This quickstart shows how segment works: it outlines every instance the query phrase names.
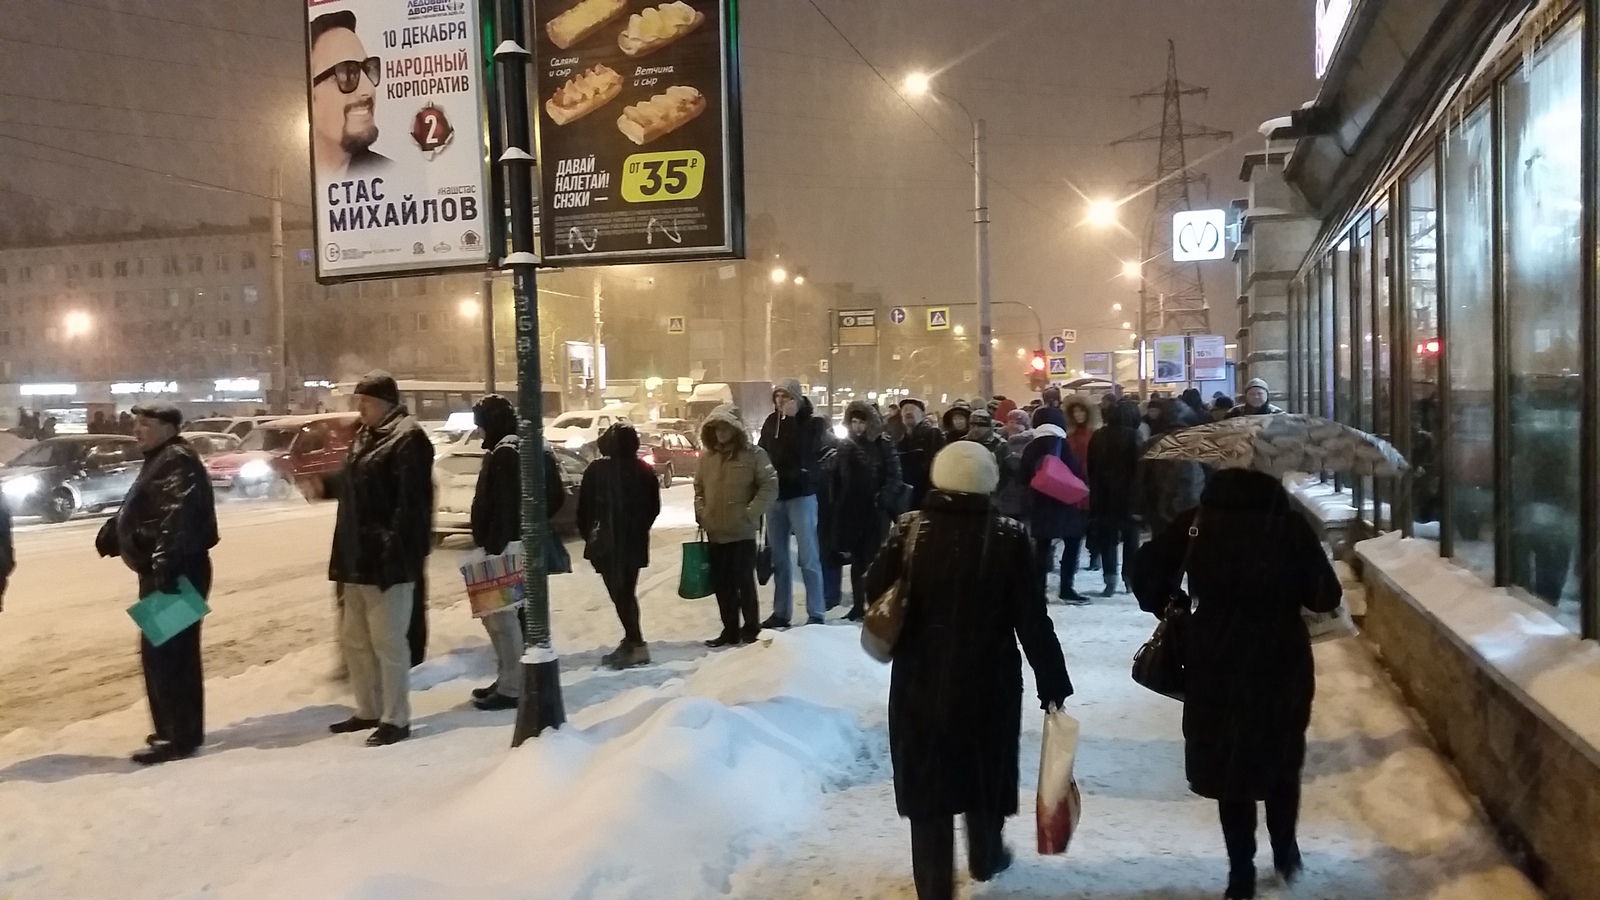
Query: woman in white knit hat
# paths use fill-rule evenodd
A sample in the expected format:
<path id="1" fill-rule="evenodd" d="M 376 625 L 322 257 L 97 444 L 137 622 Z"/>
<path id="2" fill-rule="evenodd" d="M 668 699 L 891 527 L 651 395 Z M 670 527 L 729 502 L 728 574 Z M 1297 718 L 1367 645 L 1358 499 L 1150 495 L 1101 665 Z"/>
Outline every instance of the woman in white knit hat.
<path id="1" fill-rule="evenodd" d="M 1040 582 L 1034 577 L 1031 541 L 1016 522 L 998 516 L 989 500 L 1000 478 L 993 453 L 975 441 L 948 444 L 934 459 L 931 469 L 932 488 L 919 511 L 902 518 L 864 580 L 866 597 L 880 597 L 906 570 L 907 612 L 894 654 L 888 716 L 898 812 L 911 821 L 913 867 L 919 900 L 947 900 L 954 892 L 954 816 L 965 816 L 970 872 L 977 881 L 987 881 L 1009 866 L 1012 857 L 1000 838 L 1004 820 L 1018 811 L 1018 753 L 1022 686 L 1019 640 L 1035 674 L 1042 706 L 1061 705 L 1073 691 Z M 913 541 L 910 561 L 906 557 L 906 542 Z"/>

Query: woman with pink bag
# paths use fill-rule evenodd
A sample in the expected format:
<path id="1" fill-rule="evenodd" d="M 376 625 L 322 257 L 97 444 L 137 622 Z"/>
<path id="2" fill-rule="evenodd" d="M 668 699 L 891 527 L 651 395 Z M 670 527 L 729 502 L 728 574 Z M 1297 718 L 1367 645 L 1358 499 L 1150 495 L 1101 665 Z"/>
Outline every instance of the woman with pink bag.
<path id="1" fill-rule="evenodd" d="M 1087 490 L 1083 486 L 1084 470 L 1081 462 L 1073 453 L 1064 430 L 1053 424 L 1046 423 L 1036 427 L 1034 439 L 1023 452 L 1021 472 L 1032 481 L 1032 489 L 1028 491 L 1028 525 L 1035 544 L 1036 575 L 1042 588 L 1047 587 L 1047 577 L 1052 565 L 1055 540 L 1063 541 L 1064 547 L 1060 561 L 1060 600 L 1075 605 L 1088 604 L 1088 600 L 1077 593 L 1074 584 L 1083 543 L 1088 505 Z M 1062 502 L 1075 495 L 1082 496 L 1075 502 Z"/>

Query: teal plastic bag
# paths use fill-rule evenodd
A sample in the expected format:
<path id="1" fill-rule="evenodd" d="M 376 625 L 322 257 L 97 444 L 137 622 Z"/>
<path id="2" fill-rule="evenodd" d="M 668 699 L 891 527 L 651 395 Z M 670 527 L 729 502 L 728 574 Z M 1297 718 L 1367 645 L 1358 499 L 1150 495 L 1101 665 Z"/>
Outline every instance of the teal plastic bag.
<path id="1" fill-rule="evenodd" d="M 153 646 L 161 646 L 177 634 L 202 620 L 210 611 L 204 599 L 188 578 L 181 577 L 178 583 L 179 591 L 175 593 L 153 592 L 141 598 L 126 610 Z"/>
<path id="2" fill-rule="evenodd" d="M 682 544 L 682 564 L 680 577 L 679 594 L 681 598 L 692 600 L 705 598 L 713 593 L 709 547 L 709 543 L 703 540 L 692 541 Z"/>

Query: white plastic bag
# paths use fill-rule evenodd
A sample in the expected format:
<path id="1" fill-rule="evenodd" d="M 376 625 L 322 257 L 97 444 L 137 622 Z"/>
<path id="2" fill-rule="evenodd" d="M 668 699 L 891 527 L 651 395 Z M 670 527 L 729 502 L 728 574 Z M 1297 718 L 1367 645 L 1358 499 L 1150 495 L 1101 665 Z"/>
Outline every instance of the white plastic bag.
<path id="1" fill-rule="evenodd" d="M 1046 711 L 1044 724 L 1036 808 L 1038 852 L 1046 856 L 1065 853 L 1081 817 L 1081 794 L 1073 774 L 1080 724 L 1058 706 Z"/>
<path id="2" fill-rule="evenodd" d="M 1307 628 L 1312 644 L 1322 643 L 1338 639 L 1357 636 L 1360 632 L 1355 625 L 1347 604 L 1342 599 L 1340 603 L 1333 611 L 1326 613 L 1318 613 L 1302 607 L 1301 614 Z"/>

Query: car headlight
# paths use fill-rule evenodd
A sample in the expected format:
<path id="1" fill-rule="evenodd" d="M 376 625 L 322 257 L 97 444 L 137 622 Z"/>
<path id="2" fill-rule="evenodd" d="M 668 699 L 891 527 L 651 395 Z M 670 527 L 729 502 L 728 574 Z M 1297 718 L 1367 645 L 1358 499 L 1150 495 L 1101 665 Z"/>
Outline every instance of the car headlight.
<path id="1" fill-rule="evenodd" d="M 564 445 L 565 448 L 574 451 L 583 449 L 587 442 L 581 437 L 572 437 L 567 440 Z"/>
<path id="2" fill-rule="evenodd" d="M 272 466 L 264 460 L 251 460 L 243 465 L 239 471 L 239 478 L 247 480 L 262 480 L 272 477 L 274 473 Z"/>
<path id="3" fill-rule="evenodd" d="M 39 491 L 42 486 L 42 481 L 37 475 L 27 475 L 7 480 L 0 489 L 8 499 L 21 500 L 26 498 Z"/>

